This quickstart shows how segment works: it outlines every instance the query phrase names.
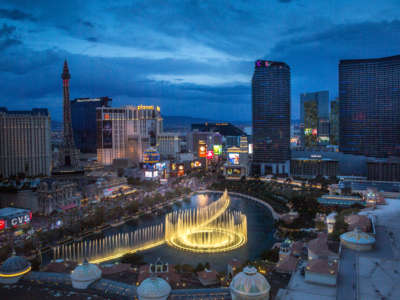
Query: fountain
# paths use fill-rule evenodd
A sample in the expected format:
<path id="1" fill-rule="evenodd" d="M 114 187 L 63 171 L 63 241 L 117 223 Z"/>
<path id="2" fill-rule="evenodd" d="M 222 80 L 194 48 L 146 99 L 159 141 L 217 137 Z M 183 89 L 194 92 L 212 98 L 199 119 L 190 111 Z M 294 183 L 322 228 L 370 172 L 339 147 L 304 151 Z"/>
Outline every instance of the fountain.
<path id="1" fill-rule="evenodd" d="M 138 229 L 129 233 L 117 233 L 100 239 L 90 240 L 86 240 L 66 245 L 57 246 L 53 248 L 53 258 L 76 261 L 80 263 L 86 258 L 92 263 L 99 263 L 119 258 L 125 254 L 146 250 L 166 243 L 171 246 L 181 250 L 202 253 L 209 253 L 230 251 L 244 245 L 247 241 L 247 220 L 245 215 L 238 211 L 229 211 L 230 199 L 226 190 L 221 197 L 216 201 L 203 207 L 175 211 L 166 215 L 164 224 L 154 225 L 147 227 Z"/>

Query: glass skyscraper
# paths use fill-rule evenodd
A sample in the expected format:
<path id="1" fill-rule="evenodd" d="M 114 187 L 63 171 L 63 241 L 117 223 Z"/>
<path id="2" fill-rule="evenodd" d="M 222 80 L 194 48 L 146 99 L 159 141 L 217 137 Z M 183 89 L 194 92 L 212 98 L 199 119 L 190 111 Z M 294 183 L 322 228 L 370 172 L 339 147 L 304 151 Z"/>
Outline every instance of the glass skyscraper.
<path id="1" fill-rule="evenodd" d="M 386 157 L 400 153 L 400 55 L 396 56 L 374 59 L 363 59 L 341 60 L 339 66 L 339 93 L 340 121 L 339 148 L 343 153 L 357 154 L 375 157 Z"/>
<path id="2" fill-rule="evenodd" d="M 96 144 L 97 137 L 96 124 L 96 107 L 109 107 L 109 103 L 113 99 L 106 97 L 102 97 L 100 98 L 78 98 L 72 101 L 71 102 L 71 111 L 73 134 L 76 147 L 83 153 L 96 153 L 97 149 Z"/>
<path id="3" fill-rule="evenodd" d="M 290 171 L 290 68 L 285 62 L 279 62 L 260 60 L 255 61 L 255 69 L 252 80 L 252 115 L 253 137 L 253 172 L 263 174 L 288 174 Z"/>
<path id="4" fill-rule="evenodd" d="M 315 146 L 318 144 L 329 144 L 329 91 L 317 91 L 319 92 L 306 93 L 300 94 L 300 127 L 302 131 L 302 144 L 307 147 Z"/>

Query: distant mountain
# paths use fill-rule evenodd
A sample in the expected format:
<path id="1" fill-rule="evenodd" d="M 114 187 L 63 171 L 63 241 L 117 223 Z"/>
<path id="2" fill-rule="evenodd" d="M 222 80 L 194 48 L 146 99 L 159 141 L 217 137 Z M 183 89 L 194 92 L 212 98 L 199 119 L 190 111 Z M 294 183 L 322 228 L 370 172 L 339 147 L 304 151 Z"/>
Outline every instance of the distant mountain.
<path id="1" fill-rule="evenodd" d="M 216 122 L 214 121 L 209 119 L 199 118 L 184 116 L 163 116 L 163 126 L 165 130 L 172 129 L 181 128 L 185 128 L 189 129 L 193 123 Z"/>

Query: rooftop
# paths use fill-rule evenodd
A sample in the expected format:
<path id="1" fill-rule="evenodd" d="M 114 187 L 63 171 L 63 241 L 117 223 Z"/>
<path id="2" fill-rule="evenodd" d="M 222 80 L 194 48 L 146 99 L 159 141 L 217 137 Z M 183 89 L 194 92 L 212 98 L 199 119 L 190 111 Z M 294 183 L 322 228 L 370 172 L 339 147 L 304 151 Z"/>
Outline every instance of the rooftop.
<path id="1" fill-rule="evenodd" d="M 30 213 L 30 211 L 26 209 L 17 208 L 11 207 L 8 207 L 0 209 L 0 219 L 1 217 L 4 218 L 11 217 L 16 214 L 23 214 Z"/>

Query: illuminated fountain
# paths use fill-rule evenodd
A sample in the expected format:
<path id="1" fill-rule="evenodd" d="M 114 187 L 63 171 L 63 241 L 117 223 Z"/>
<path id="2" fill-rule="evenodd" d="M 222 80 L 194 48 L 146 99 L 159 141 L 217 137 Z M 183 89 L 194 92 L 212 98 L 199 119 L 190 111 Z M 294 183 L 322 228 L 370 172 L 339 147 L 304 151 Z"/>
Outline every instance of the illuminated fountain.
<path id="1" fill-rule="evenodd" d="M 229 211 L 230 200 L 227 190 L 219 199 L 209 205 L 205 205 L 207 199 L 202 199 L 203 207 L 175 211 L 166 215 L 164 224 L 155 225 L 139 229 L 133 232 L 127 233 L 118 233 L 99 239 L 88 241 L 82 241 L 67 245 L 58 246 L 53 249 L 53 258 L 57 259 L 61 258 L 67 260 L 81 262 L 86 258 L 92 263 L 98 263 L 119 258 L 125 254 L 149 249 L 160 245 L 164 243 L 181 250 L 203 253 L 208 253 L 223 252 L 232 250 L 242 246 L 247 242 L 247 220 L 245 215 L 238 211 Z"/>
<path id="2" fill-rule="evenodd" d="M 211 253 L 229 251 L 237 248 L 245 244 L 247 240 L 247 220 L 245 215 L 240 212 L 227 210 L 230 203 L 230 199 L 226 190 L 221 198 L 217 201 L 208 206 L 199 208 L 176 211 L 168 214 L 165 219 L 165 239 L 168 244 L 179 249 L 194 252 Z"/>
<path id="3" fill-rule="evenodd" d="M 53 258 L 75 261 L 81 263 L 86 258 L 92 263 L 98 263 L 109 260 L 116 259 L 128 253 L 132 253 L 149 249 L 160 245 L 165 242 L 163 224 L 159 224 L 139 229 L 129 233 L 118 233 L 104 237 L 99 239 L 82 241 L 66 245 L 61 245 L 53 248 Z"/>

